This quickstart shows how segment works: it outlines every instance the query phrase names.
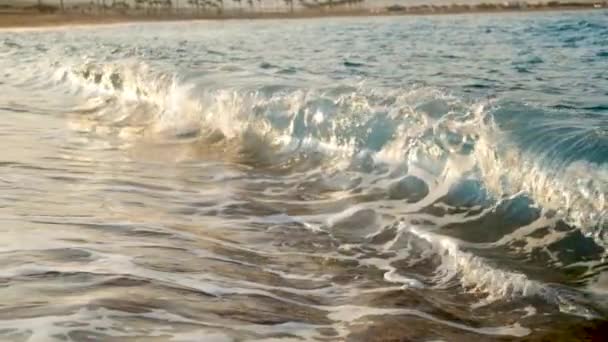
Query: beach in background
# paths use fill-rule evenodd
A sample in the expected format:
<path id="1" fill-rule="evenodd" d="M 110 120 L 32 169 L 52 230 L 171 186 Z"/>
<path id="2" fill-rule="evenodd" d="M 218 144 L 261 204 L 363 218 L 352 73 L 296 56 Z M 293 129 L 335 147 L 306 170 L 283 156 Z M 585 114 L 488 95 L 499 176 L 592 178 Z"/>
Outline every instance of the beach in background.
<path id="1" fill-rule="evenodd" d="M 505 1 L 495 0 L 480 1 L 476 0 L 437 0 L 433 1 L 413 0 L 90 0 L 0 0 L 0 27 L 18 27 L 81 24 L 93 24 L 139 21 L 210 19 L 308 18 L 313 17 L 344 16 L 415 15 L 531 11 L 564 10 L 593 10 L 608 8 L 608 0 Z"/>

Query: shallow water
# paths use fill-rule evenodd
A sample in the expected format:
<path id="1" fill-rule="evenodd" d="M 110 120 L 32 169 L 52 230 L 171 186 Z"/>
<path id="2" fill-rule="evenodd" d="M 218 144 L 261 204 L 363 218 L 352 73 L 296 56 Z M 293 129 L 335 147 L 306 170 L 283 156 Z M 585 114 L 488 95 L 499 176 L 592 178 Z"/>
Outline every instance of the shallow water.
<path id="1" fill-rule="evenodd" d="M 198 341 L 285 340 L 364 341 L 397 339 L 421 341 L 509 340 L 544 336 L 605 320 L 608 306 L 606 274 L 608 163 L 608 12 L 543 14 L 168 23 L 0 32 L 0 280 L 0 340 L 159 340 Z"/>

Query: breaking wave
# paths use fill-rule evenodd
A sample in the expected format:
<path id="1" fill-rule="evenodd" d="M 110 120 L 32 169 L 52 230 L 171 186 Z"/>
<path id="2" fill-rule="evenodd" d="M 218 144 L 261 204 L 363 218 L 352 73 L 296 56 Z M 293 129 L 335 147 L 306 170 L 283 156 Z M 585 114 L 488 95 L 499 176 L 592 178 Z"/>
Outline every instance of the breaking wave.
<path id="1" fill-rule="evenodd" d="M 175 155 L 176 161 L 204 158 L 217 158 L 253 167 L 326 176 L 327 191 L 368 195 L 372 200 L 365 204 L 376 216 L 387 215 L 406 222 L 409 233 L 429 243 L 442 261 L 436 270 L 435 286 L 457 275 L 464 289 L 484 294 L 486 303 L 505 297 L 538 295 L 563 307 L 563 300 L 553 290 L 520 272 L 496 269 L 466 249 L 466 242 L 481 243 L 528 260 L 539 252 L 550 250 L 552 244 L 572 238 L 593 242 L 597 254 L 565 257 L 552 253 L 543 261 L 558 269 L 576 266 L 591 259 L 597 261 L 579 275 L 585 284 L 601 272 L 606 245 L 608 176 L 608 122 L 600 114 L 578 123 L 561 112 L 496 99 L 480 101 L 468 100 L 443 89 L 418 86 L 405 89 L 366 88 L 360 85 L 313 89 L 302 89 L 278 85 L 244 89 L 219 88 L 181 81 L 179 76 L 156 71 L 144 63 L 88 64 L 60 67 L 54 75 L 55 83 L 88 100 L 72 115 L 75 129 L 113 137 L 120 146 L 128 148 L 143 142 L 187 146 L 189 153 Z M 462 243 L 448 236 L 455 233 L 444 227 L 485 217 L 515 214 L 529 221 L 494 234 L 488 233 L 485 241 L 465 236 Z M 335 176 L 340 172 L 353 176 L 344 181 Z M 424 219 L 409 213 L 428 213 Z"/>

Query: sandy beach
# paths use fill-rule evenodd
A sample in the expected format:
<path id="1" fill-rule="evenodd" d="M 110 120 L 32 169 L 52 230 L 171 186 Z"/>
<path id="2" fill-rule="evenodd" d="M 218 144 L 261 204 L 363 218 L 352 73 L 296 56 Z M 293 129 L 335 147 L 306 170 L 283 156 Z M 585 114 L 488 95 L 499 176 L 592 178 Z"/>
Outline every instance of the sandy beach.
<path id="1" fill-rule="evenodd" d="M 361 8 L 311 9 L 301 9 L 291 12 L 225 11 L 221 14 L 209 11 L 197 13 L 184 12 L 180 13 L 154 13 L 150 14 L 133 12 L 129 13 L 109 12 L 103 13 L 85 13 L 67 10 L 63 12 L 43 13 L 34 9 L 0 9 L 0 28 L 18 28 L 75 25 L 94 25 L 136 22 L 202 20 L 267 19 L 294 19 L 334 17 L 377 16 L 445 15 L 528 12 L 548 11 L 603 10 L 608 9 L 608 2 L 590 2 L 588 3 L 559 3 L 533 4 L 525 6 L 510 6 L 490 4 L 468 5 L 418 6 L 405 7 L 399 6 L 392 6 L 377 9 Z"/>

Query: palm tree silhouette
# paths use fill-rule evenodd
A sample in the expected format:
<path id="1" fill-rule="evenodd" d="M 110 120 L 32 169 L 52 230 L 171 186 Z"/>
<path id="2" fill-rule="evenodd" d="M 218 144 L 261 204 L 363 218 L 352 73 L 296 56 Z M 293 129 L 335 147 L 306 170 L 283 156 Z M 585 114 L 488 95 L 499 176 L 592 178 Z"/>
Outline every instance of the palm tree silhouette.
<path id="1" fill-rule="evenodd" d="M 290 12 L 294 12 L 294 5 L 293 0 L 284 0 L 285 4 L 290 6 Z"/>
<path id="2" fill-rule="evenodd" d="M 198 0 L 187 0 L 187 3 L 192 7 L 196 7 L 196 13 L 199 13 L 200 10 Z"/>
<path id="3" fill-rule="evenodd" d="M 134 0 L 135 2 L 135 7 L 136 9 L 140 9 L 142 5 L 146 4 L 147 2 L 147 0 Z"/>
<path id="4" fill-rule="evenodd" d="M 216 12 L 216 14 L 221 14 L 223 11 L 223 1 L 211 0 L 207 0 L 207 3 L 210 7 L 215 8 Z"/>

